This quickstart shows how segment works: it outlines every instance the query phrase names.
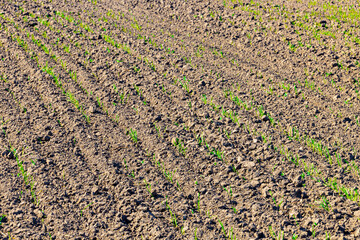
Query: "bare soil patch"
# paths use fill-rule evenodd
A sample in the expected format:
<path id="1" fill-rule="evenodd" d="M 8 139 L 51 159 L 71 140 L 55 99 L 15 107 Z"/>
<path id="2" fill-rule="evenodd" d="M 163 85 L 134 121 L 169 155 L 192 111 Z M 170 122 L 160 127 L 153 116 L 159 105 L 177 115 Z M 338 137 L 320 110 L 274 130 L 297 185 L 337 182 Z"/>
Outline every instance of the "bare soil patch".
<path id="1" fill-rule="evenodd" d="M 24 1 L 0 1 L 0 234 L 2 239 L 360 239 L 360 214 L 358 186 L 360 182 L 359 159 L 360 104 L 358 6 L 356 1 L 337 2 L 317 1 L 179 1 L 42 0 Z"/>

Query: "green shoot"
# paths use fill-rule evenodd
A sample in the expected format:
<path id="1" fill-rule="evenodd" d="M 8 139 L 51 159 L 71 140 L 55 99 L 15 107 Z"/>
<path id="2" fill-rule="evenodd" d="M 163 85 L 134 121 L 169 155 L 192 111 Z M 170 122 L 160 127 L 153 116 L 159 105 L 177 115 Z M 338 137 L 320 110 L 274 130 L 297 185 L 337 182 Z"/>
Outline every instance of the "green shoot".
<path id="1" fill-rule="evenodd" d="M 133 143 L 138 143 L 138 140 L 137 131 L 132 129 L 131 127 L 130 130 L 127 130 L 126 135 L 130 135 L 131 139 L 135 142 Z"/>
<path id="2" fill-rule="evenodd" d="M 80 212 L 80 216 L 84 215 L 83 214 L 84 209 L 85 210 L 93 204 L 93 202 L 91 202 L 91 203 L 84 207 Z"/>

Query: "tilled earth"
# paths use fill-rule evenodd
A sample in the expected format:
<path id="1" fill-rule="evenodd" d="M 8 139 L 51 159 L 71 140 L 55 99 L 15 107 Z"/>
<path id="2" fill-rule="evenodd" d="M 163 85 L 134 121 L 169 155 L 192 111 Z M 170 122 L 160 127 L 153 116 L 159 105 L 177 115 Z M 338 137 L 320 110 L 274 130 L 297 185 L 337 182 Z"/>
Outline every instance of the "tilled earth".
<path id="1" fill-rule="evenodd" d="M 263 1 L 137 0 L 133 1 L 87 0 L 34 0 L 30 1 L 0 0 L 0 147 L 0 235 L 2 239 L 360 239 L 360 213 L 358 187 L 360 181 L 359 158 L 360 100 L 358 28 L 357 15 L 358 3 L 354 1 L 337 2 L 317 1 Z"/>

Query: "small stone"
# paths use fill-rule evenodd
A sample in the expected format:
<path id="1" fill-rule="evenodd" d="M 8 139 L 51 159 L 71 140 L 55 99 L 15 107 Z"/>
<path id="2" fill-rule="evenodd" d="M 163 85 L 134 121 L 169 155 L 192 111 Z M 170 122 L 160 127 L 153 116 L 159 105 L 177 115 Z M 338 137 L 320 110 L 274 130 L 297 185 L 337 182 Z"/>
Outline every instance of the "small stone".
<path id="1" fill-rule="evenodd" d="M 353 79 L 350 77 L 345 77 L 344 81 L 349 83 L 353 83 Z M 350 66 L 352 66 L 351 64 Z"/>
<path id="2" fill-rule="evenodd" d="M 92 106 L 90 106 L 88 110 L 90 113 L 94 113 L 95 111 L 94 107 Z"/>
<path id="3" fill-rule="evenodd" d="M 44 217 L 44 213 L 38 209 L 35 209 L 34 211 L 35 215 L 39 218 L 43 218 Z"/>
<path id="4" fill-rule="evenodd" d="M 299 213 L 298 212 L 297 210 L 293 209 L 292 208 L 289 212 L 289 217 L 292 218 L 295 216 L 297 218 Z"/>
<path id="5" fill-rule="evenodd" d="M 259 185 L 260 184 L 259 181 L 253 180 L 249 182 L 251 183 L 249 184 L 253 187 L 251 188 L 257 188 Z"/>
<path id="6" fill-rule="evenodd" d="M 243 160 L 244 160 L 242 156 L 238 156 L 237 159 L 238 164 L 239 163 L 243 162 Z"/>
<path id="7" fill-rule="evenodd" d="M 271 190 L 267 187 L 264 187 L 261 191 L 262 196 L 265 198 L 270 196 L 269 190 Z"/>
<path id="8" fill-rule="evenodd" d="M 254 204 L 253 204 L 251 208 L 253 213 L 254 213 L 258 212 L 261 208 L 260 204 L 256 204 L 258 203 Z"/>
<path id="9" fill-rule="evenodd" d="M 360 228 L 358 228 L 354 233 L 354 237 L 360 237 Z"/>
<path id="10" fill-rule="evenodd" d="M 360 211 L 355 211 L 354 214 L 355 217 L 360 217 Z"/>
<path id="11" fill-rule="evenodd" d="M 244 163 L 243 161 L 243 165 L 242 163 L 243 167 L 247 168 L 251 168 L 255 166 L 255 163 L 250 161 L 245 161 Z"/>
<path id="12" fill-rule="evenodd" d="M 99 190 L 98 186 L 93 186 L 91 190 L 92 194 L 94 195 L 98 193 L 99 191 Z"/>

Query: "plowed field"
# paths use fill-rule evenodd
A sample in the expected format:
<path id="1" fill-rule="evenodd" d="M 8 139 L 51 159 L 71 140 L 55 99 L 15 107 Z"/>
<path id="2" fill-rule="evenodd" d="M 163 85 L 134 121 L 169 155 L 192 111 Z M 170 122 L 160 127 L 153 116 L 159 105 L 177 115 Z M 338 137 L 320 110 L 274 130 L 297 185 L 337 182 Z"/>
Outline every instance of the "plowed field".
<path id="1" fill-rule="evenodd" d="M 275 0 L 270 1 L 250 0 L 201 1 L 197 0 L 97 0 L 0 0 L 0 239 L 299 239 L 360 239 L 359 153 L 360 143 L 360 123 L 359 2 L 352 0 L 341 1 Z"/>

